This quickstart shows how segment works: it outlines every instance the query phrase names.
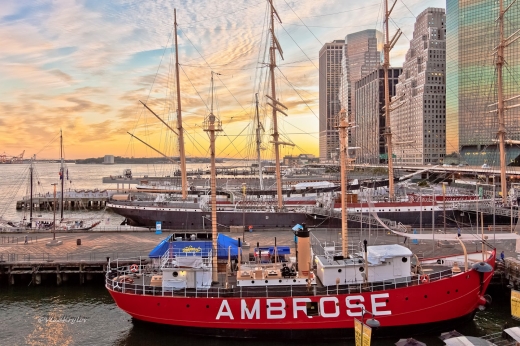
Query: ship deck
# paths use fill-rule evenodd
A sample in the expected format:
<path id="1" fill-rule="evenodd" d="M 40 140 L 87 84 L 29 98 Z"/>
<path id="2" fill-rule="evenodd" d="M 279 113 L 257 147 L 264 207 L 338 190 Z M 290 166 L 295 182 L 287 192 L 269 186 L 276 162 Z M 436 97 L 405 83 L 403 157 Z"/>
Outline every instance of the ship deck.
<path id="1" fill-rule="evenodd" d="M 447 260 L 445 264 L 425 264 L 421 266 L 420 272 L 416 273 L 412 272 L 409 277 L 393 280 L 363 283 L 362 282 L 343 285 L 324 286 L 317 277 L 314 284 L 282 285 L 271 280 L 266 280 L 255 286 L 242 287 L 238 285 L 236 271 L 225 273 L 218 273 L 218 282 L 208 287 L 173 289 L 163 288 L 160 281 L 156 281 L 157 276 L 161 275 L 160 269 L 152 267 L 150 263 L 141 265 L 142 273 L 129 273 L 126 266 L 123 270 L 113 269 L 107 273 L 106 280 L 107 289 L 130 294 L 159 296 L 210 297 L 279 297 L 311 295 L 328 295 L 332 293 L 342 293 L 346 294 L 379 291 L 421 284 L 421 276 L 426 273 L 429 282 L 435 281 L 452 276 L 460 271 L 464 271 L 464 267 L 454 269 Z"/>

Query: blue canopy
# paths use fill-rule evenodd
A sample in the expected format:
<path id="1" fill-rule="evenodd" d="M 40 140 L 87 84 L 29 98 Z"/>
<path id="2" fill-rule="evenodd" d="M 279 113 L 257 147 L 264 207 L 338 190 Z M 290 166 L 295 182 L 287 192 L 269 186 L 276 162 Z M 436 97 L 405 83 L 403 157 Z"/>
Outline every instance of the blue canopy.
<path id="1" fill-rule="evenodd" d="M 149 257 L 152 258 L 158 258 L 160 257 L 167 251 L 168 247 L 168 239 L 171 237 L 169 236 L 163 240 L 149 253 Z"/>
<path id="2" fill-rule="evenodd" d="M 220 258 L 227 258 L 228 256 L 228 250 L 229 246 L 231 246 L 230 253 L 232 258 L 237 258 L 238 256 L 238 240 L 234 239 L 223 234 L 218 234 L 217 243 L 217 257 Z"/>
<path id="3" fill-rule="evenodd" d="M 212 241 L 174 241 L 171 242 L 174 252 L 192 252 L 195 254 L 207 254 L 212 248 Z M 223 234 L 219 234 L 217 240 L 217 258 L 223 259 L 228 257 L 228 249 L 231 245 L 230 253 L 232 258 L 238 258 L 238 240 L 234 239 Z M 162 257 L 169 247 L 169 240 L 171 236 L 168 236 L 157 245 L 149 254 L 149 258 L 158 258 Z"/>

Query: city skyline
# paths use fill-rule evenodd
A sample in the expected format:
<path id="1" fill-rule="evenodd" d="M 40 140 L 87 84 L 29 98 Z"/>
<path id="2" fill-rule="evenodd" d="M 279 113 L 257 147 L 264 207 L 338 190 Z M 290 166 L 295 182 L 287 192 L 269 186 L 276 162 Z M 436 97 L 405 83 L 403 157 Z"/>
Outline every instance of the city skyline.
<path id="1" fill-rule="evenodd" d="M 261 59 L 260 41 L 264 32 L 266 1 L 219 2 L 207 1 L 194 3 L 177 1 L 161 2 L 93 2 L 7 1 L 0 10 L 0 41 L 5 48 L 0 55 L 0 124 L 3 132 L 0 136 L 1 153 L 14 156 L 25 150 L 26 157 L 36 154 L 42 158 L 59 157 L 58 145 L 54 143 L 59 130 L 63 129 L 66 159 L 104 156 L 108 154 L 127 156 L 152 156 L 156 154 L 130 138 L 126 132 L 134 132 L 171 156 L 177 151 L 176 144 L 165 146 L 161 143 L 174 143 L 164 127 L 139 104 L 139 100 L 149 103 L 159 115 L 172 114 L 160 101 L 171 96 L 159 87 L 171 82 L 163 58 L 164 47 L 170 45 L 173 25 L 173 8 L 177 8 L 177 19 L 179 26 L 179 51 L 184 127 L 188 133 L 187 155 L 204 157 L 207 139 L 200 127 L 207 111 L 210 71 L 222 73 L 216 80 L 219 110 L 225 134 L 217 139 L 217 156 L 242 159 L 249 150 L 246 141 L 252 129 L 249 124 L 254 111 L 254 93 L 258 91 L 260 75 L 265 72 L 258 63 Z M 277 59 L 280 66 L 277 79 L 280 101 L 289 107 L 288 117 L 279 117 L 283 133 L 291 138 L 297 147 L 282 149 L 281 155 L 313 154 L 318 156 L 318 51 L 324 43 L 343 38 L 350 33 L 368 29 L 381 29 L 382 0 L 366 2 L 349 2 L 335 1 L 317 4 L 311 1 L 288 2 L 274 1 L 283 24 L 277 24 L 277 35 L 283 50 L 285 60 Z M 392 66 L 399 66 L 407 49 L 415 18 L 426 6 L 417 0 L 397 3 L 392 16 L 391 26 L 402 29 L 405 33 L 392 53 Z M 445 1 L 434 1 L 430 6 L 445 7 Z M 270 149 L 263 155 L 271 157 Z"/>

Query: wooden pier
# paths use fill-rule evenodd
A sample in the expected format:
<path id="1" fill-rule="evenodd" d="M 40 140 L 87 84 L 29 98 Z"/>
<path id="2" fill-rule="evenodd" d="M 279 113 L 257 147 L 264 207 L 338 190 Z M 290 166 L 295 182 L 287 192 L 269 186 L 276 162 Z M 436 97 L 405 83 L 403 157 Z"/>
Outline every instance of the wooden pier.
<path id="1" fill-rule="evenodd" d="M 109 198 L 109 193 L 105 190 L 101 191 L 93 190 L 80 190 L 78 191 L 69 191 L 65 192 L 63 198 L 64 210 L 98 209 L 104 209 Z M 56 197 L 51 193 L 33 195 L 32 200 L 33 206 L 33 210 L 42 210 L 51 211 L 60 209 L 61 193 L 57 192 Z M 16 210 L 30 209 L 30 196 L 26 196 L 21 200 L 17 201 L 16 206 Z"/>
<path id="2" fill-rule="evenodd" d="M 56 233 L 56 240 L 63 241 L 61 246 L 47 246 L 48 242 L 54 238 L 52 232 L 28 232 L 8 234 L 3 232 L 0 236 L 0 286 L 15 285 L 43 285 L 84 284 L 91 281 L 102 284 L 109 261 L 126 259 L 130 262 L 139 257 L 147 259 L 151 250 L 170 234 L 188 240 L 194 233 L 199 238 L 210 238 L 210 233 L 204 231 L 166 230 L 161 235 L 147 229 L 131 231 L 108 231 L 76 233 Z M 500 252 L 504 249 L 506 260 L 497 264 L 495 283 L 520 288 L 520 262 L 514 241 L 496 241 L 497 257 L 500 258 Z M 234 238 L 239 237 L 246 240 L 250 245 L 272 246 L 276 242 L 280 245 L 289 245 L 294 252 L 294 232 L 275 230 L 249 231 L 229 234 Z M 404 239 L 377 227 L 373 227 L 370 231 L 366 228 L 362 230 L 353 228 L 349 233 L 349 242 L 354 251 L 364 239 L 368 239 L 370 245 L 403 243 Z M 442 246 L 429 242 L 414 243 L 409 240 L 406 245 L 421 258 L 443 255 L 461 254 L 462 250 L 459 246 Z M 312 232 L 319 240 L 337 244 L 341 242 L 339 230 L 323 228 Z M 481 249 L 478 239 L 472 244 L 466 244 L 468 251 L 473 252 Z M 493 238 L 488 240 L 493 244 Z"/>
<path id="3" fill-rule="evenodd" d="M 48 261 L 38 261 L 22 262 L 18 261 L 12 262 L 0 262 L 0 277 L 7 279 L 8 285 L 14 285 L 18 283 L 27 284 L 28 280 L 30 285 L 39 285 L 43 283 L 48 283 L 52 282 L 59 286 L 63 283 L 72 280 L 81 284 L 92 280 L 96 277 L 102 278 L 106 272 L 108 262 L 106 259 L 99 261 L 70 261 L 66 262 L 62 261 L 58 262 Z"/>

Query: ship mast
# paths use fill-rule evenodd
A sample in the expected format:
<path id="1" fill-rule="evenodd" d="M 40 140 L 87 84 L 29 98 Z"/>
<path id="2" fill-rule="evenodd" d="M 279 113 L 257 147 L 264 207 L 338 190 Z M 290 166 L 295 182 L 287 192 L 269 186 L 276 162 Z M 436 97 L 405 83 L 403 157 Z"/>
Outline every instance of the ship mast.
<path id="1" fill-rule="evenodd" d="M 389 200 L 395 200 L 394 187 L 394 179 L 392 151 L 392 137 L 390 117 L 390 100 L 389 79 L 390 55 L 390 51 L 393 47 L 401 35 L 401 31 L 399 29 L 392 39 L 389 38 L 389 21 L 390 15 L 397 1 L 395 1 L 390 9 L 388 9 L 388 0 L 385 0 L 385 32 L 384 55 L 384 61 L 383 65 L 384 73 L 384 81 L 385 103 L 384 107 L 385 111 L 385 131 L 384 133 L 386 138 L 387 150 L 389 189 Z"/>
<path id="2" fill-rule="evenodd" d="M 275 78 L 274 71 L 276 67 L 276 56 L 275 52 L 277 49 L 283 61 L 283 52 L 275 35 L 274 28 L 274 20 L 275 16 L 281 24 L 281 20 L 273 4 L 273 0 L 268 0 L 270 5 L 270 32 L 271 36 L 270 57 L 269 69 L 270 71 L 271 95 L 265 95 L 272 103 L 268 102 L 266 103 L 272 107 L 273 135 L 272 133 L 273 138 L 272 143 L 274 144 L 275 152 L 275 170 L 277 185 L 277 205 L 279 211 L 283 209 L 282 181 L 281 177 L 280 156 L 280 152 L 279 145 L 288 145 L 293 146 L 293 144 L 279 141 L 279 135 L 277 125 L 277 111 L 287 116 L 287 115 L 280 107 L 287 110 L 287 107 L 278 101 L 276 97 Z"/>
<path id="3" fill-rule="evenodd" d="M 32 228 L 33 208 L 33 174 L 34 168 L 33 163 L 34 165 L 34 160 L 35 156 L 34 155 L 31 159 L 30 170 L 30 209 L 29 222 L 31 226 L 30 227 Z"/>
<path id="4" fill-rule="evenodd" d="M 60 170 L 61 188 L 60 209 L 60 215 L 62 221 L 63 219 L 63 214 L 64 188 L 64 169 L 63 148 L 63 144 L 62 131 L 60 128 L 60 155 L 61 165 Z"/>
<path id="5" fill-rule="evenodd" d="M 260 190 L 263 190 L 263 175 L 262 171 L 261 152 L 261 137 L 260 132 L 263 128 L 261 122 L 260 124 L 259 109 L 258 93 L 255 94 L 256 104 L 256 110 L 255 115 L 257 123 L 256 134 L 256 144 L 257 156 L 259 175 L 259 180 Z"/>
<path id="6" fill-rule="evenodd" d="M 203 122 L 203 130 L 208 133 L 210 141 L 211 172 L 210 182 L 211 194 L 211 210 L 212 232 L 212 280 L 214 283 L 218 283 L 217 260 L 217 240 L 218 236 L 217 231 L 217 217 L 216 194 L 216 178 L 215 155 L 215 139 L 216 135 L 215 132 L 222 131 L 222 126 L 221 122 L 213 113 L 214 85 L 213 74 L 221 75 L 212 71 L 211 72 L 211 105 L 210 112 Z"/>
<path id="7" fill-rule="evenodd" d="M 504 15 L 517 0 L 513 1 L 505 10 L 503 7 L 503 0 L 499 0 L 499 15 L 498 19 L 499 27 L 499 43 L 496 48 L 495 55 L 496 53 L 497 83 L 498 95 L 497 110 L 493 111 L 498 113 L 498 121 L 499 125 L 498 132 L 498 136 L 500 155 L 500 176 L 501 186 L 502 202 L 506 204 L 507 198 L 506 164 L 505 139 L 506 134 L 505 119 L 504 111 L 510 108 L 517 107 L 519 105 L 505 107 L 503 102 L 508 101 L 503 99 L 503 81 L 502 70 L 504 62 L 504 48 L 514 42 L 519 37 L 513 38 L 518 31 L 507 38 L 504 38 Z"/>
<path id="8" fill-rule="evenodd" d="M 175 38 L 176 75 L 177 102 L 178 109 L 177 110 L 177 124 L 179 145 L 181 177 L 182 197 L 183 200 L 186 200 L 187 196 L 187 174 L 185 152 L 183 135 L 182 116 L 181 100 L 180 91 L 179 68 L 178 55 L 177 32 L 176 9 L 174 9 L 174 16 Z"/>
<path id="9" fill-rule="evenodd" d="M 340 176 L 341 192 L 341 209 L 342 241 L 342 255 L 345 259 L 348 254 L 348 231 L 347 222 L 348 224 L 347 215 L 347 173 L 350 167 L 351 158 L 348 158 L 348 138 L 347 140 L 348 133 L 347 129 L 350 125 L 347 120 L 345 109 L 341 109 L 339 116 L 339 125 L 338 125 L 340 145 L 340 170 L 341 178 Z"/>

